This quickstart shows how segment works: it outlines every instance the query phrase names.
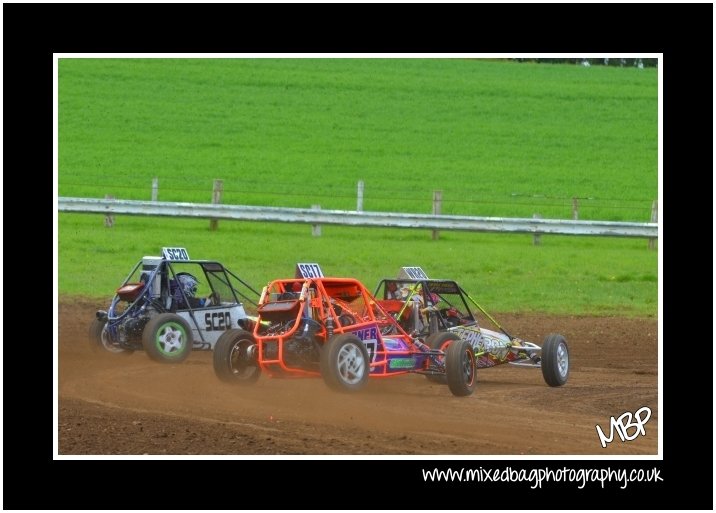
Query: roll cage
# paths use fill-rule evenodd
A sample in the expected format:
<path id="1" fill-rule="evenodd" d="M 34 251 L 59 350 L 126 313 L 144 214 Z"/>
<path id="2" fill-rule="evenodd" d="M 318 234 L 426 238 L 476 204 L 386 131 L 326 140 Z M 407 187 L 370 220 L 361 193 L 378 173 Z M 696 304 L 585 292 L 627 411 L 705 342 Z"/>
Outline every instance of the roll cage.
<path id="1" fill-rule="evenodd" d="M 468 303 L 468 295 L 454 280 L 434 279 L 414 279 L 402 278 L 381 279 L 376 288 L 374 294 L 382 308 L 394 316 L 405 330 L 416 336 L 425 336 L 440 331 L 445 331 L 456 326 L 477 324 L 477 319 Z"/>
<path id="2" fill-rule="evenodd" d="M 145 257 L 137 263 L 118 289 L 106 313 L 108 324 L 108 329 L 114 336 L 114 327 L 128 317 L 140 314 L 149 309 L 162 313 L 167 312 L 188 311 L 195 325 L 199 325 L 194 315 L 197 308 L 192 305 L 181 286 L 171 291 L 172 280 L 178 284 L 177 276 L 178 272 L 189 272 L 198 278 L 209 294 L 219 298 L 222 306 L 247 303 L 255 308 L 257 304 L 255 299 L 260 293 L 235 274 L 223 266 L 220 262 L 211 260 L 189 260 L 173 261 L 158 257 Z M 183 300 L 184 308 L 178 308 L 177 293 Z M 203 342 L 203 335 L 199 329 L 199 334 Z"/>

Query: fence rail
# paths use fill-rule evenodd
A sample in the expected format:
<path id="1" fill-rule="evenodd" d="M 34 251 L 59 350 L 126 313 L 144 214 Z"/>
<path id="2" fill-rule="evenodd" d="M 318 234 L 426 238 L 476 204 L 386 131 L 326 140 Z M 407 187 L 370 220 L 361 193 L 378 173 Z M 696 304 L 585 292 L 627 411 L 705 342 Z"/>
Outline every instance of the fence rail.
<path id="1" fill-rule="evenodd" d="M 125 214 L 130 215 L 163 216 L 208 219 L 222 219 L 248 221 L 287 222 L 321 225 L 371 226 L 463 231 L 574 235 L 649 238 L 658 239 L 658 223 L 646 223 L 549 219 L 486 217 L 350 211 L 233 205 L 82 198 L 61 197 L 57 199 L 59 212 L 92 213 L 111 215 Z"/>

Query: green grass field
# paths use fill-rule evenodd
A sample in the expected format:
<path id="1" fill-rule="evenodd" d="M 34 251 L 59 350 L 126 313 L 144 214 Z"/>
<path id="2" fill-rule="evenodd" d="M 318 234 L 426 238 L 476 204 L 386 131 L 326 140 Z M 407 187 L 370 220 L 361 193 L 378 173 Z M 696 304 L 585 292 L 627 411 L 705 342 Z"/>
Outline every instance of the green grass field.
<path id="1" fill-rule="evenodd" d="M 520 217 L 571 218 L 572 197 L 579 197 L 581 219 L 649 221 L 652 200 L 657 197 L 657 75 L 654 69 L 610 68 L 455 59 L 63 59 L 59 62 L 59 195 L 66 196 L 150 199 L 152 177 L 159 178 L 159 200 L 210 202 L 213 179 L 224 179 L 224 203 L 237 204 L 356 209 L 356 181 L 365 180 L 365 210 L 430 213 L 433 190 L 443 190 L 443 214 Z M 445 232 L 434 242 L 428 231 L 323 227 L 323 237 L 311 238 L 309 225 L 221 222 L 218 232 L 208 232 L 208 221 L 118 217 L 115 227 L 107 229 L 98 215 L 60 214 L 59 219 L 59 291 L 106 299 L 142 254 L 156 254 L 163 245 L 185 245 L 193 257 L 219 259 L 258 287 L 271 278 L 291 274 L 296 261 L 319 261 L 329 274 L 358 276 L 371 288 L 381 277 L 394 275 L 402 265 L 421 265 L 433 276 L 456 279 L 489 309 L 584 314 L 657 315 L 657 257 L 644 240 L 543 236 L 541 246 L 533 246 L 531 236 Z"/>

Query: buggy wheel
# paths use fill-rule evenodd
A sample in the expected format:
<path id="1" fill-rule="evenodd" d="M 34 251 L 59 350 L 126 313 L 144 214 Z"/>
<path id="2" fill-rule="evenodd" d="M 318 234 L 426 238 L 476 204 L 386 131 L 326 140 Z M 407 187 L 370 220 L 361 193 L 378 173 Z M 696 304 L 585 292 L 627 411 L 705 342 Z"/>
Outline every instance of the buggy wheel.
<path id="1" fill-rule="evenodd" d="M 545 382 L 550 386 L 555 387 L 564 385 L 567 381 L 569 374 L 569 352 L 566 340 L 561 334 L 551 334 L 546 337 L 541 350 L 541 368 Z"/>
<path id="2" fill-rule="evenodd" d="M 351 334 L 340 334 L 330 339 L 324 346 L 321 352 L 320 363 L 321 373 L 326 384 L 331 388 L 338 391 L 347 392 L 357 391 L 365 386 L 370 372 L 370 359 L 366 347 L 359 338 Z"/>
<path id="3" fill-rule="evenodd" d="M 239 385 L 252 384 L 257 381 L 261 373 L 261 369 L 258 365 L 257 358 L 257 346 L 252 334 L 244 330 L 232 329 L 222 334 L 215 345 L 213 355 L 213 365 L 215 373 L 219 379 L 225 382 Z"/>
<path id="4" fill-rule="evenodd" d="M 107 322 L 95 318 L 90 325 L 89 330 L 89 345 L 93 352 L 100 352 L 100 351 L 109 353 L 128 356 L 132 354 L 133 350 L 119 347 L 111 342 L 106 328 Z"/>
<path id="5" fill-rule="evenodd" d="M 426 343 L 431 349 L 438 349 L 446 352 L 449 345 L 454 341 L 460 338 L 455 334 L 450 332 L 438 332 L 440 333 L 435 333 L 427 338 Z M 441 384 L 447 384 L 446 374 L 434 375 L 427 374 L 426 377 L 429 381 Z M 445 356 L 441 357 L 436 358 L 444 363 Z"/>
<path id="6" fill-rule="evenodd" d="M 466 340 L 460 339 L 455 341 L 448 346 L 445 358 L 447 383 L 450 390 L 455 396 L 464 396 L 471 395 L 474 390 L 476 382 L 476 362 L 473 348 Z"/>
<path id="7" fill-rule="evenodd" d="M 178 315 L 171 313 L 162 313 L 150 319 L 143 331 L 143 346 L 148 355 L 154 360 L 163 363 L 180 363 L 187 358 L 192 349 L 193 343 L 191 329 L 185 320 Z"/>

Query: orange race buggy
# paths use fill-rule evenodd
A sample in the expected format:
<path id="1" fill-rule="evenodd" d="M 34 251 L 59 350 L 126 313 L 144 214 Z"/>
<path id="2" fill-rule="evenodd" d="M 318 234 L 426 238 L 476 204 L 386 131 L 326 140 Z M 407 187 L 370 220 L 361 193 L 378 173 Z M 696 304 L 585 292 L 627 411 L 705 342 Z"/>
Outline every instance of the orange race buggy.
<path id="1" fill-rule="evenodd" d="M 357 391 L 366 384 L 368 377 L 385 377 L 413 373 L 443 376 L 451 392 L 458 397 L 473 393 L 476 380 L 476 365 L 474 352 L 468 341 L 457 340 L 444 350 L 431 348 L 418 338 L 411 337 L 390 314 L 386 313 L 367 289 L 357 280 L 349 278 L 325 278 L 316 264 L 298 264 L 298 278 L 271 281 L 263 290 L 258 307 L 258 318 L 252 321 L 244 320 L 246 329 L 231 329 L 222 334 L 214 347 L 213 364 L 216 375 L 223 381 L 240 385 L 255 383 L 262 372 L 273 377 L 322 377 L 328 386 L 339 391 Z"/>

